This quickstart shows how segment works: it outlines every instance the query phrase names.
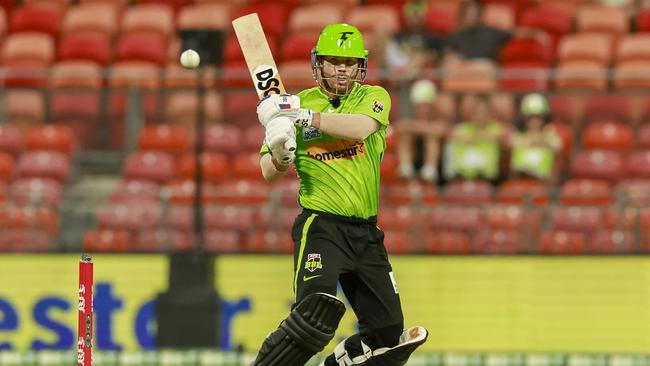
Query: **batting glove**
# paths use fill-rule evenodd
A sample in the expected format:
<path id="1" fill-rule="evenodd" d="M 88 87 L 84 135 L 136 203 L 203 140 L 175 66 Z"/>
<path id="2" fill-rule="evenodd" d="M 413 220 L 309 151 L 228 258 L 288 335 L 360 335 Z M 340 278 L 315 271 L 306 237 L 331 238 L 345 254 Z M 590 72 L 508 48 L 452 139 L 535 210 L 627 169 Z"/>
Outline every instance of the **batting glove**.
<path id="1" fill-rule="evenodd" d="M 296 142 L 295 137 L 295 128 L 291 120 L 285 117 L 280 117 L 273 119 L 267 124 L 265 136 L 265 143 L 268 147 L 272 155 L 278 163 L 286 166 L 292 163 L 295 159 Z"/>
<path id="2" fill-rule="evenodd" d="M 294 95 L 286 94 L 272 94 L 259 101 L 257 107 L 257 113 L 260 123 L 266 128 L 270 121 L 277 117 L 284 115 L 291 114 L 290 111 L 300 109 L 300 98 Z"/>

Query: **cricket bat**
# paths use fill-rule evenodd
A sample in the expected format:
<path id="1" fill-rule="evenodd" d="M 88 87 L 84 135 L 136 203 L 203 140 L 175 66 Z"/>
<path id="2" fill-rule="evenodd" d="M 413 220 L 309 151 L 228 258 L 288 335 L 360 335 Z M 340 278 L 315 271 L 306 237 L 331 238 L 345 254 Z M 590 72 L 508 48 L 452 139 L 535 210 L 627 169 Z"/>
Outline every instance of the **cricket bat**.
<path id="1" fill-rule="evenodd" d="M 233 20 L 232 24 L 241 49 L 244 56 L 258 96 L 260 100 L 271 94 L 280 94 L 286 92 L 259 19 L 257 13 L 251 13 Z M 295 139 L 285 144 L 285 148 L 291 151 L 295 151 L 296 147 Z"/>

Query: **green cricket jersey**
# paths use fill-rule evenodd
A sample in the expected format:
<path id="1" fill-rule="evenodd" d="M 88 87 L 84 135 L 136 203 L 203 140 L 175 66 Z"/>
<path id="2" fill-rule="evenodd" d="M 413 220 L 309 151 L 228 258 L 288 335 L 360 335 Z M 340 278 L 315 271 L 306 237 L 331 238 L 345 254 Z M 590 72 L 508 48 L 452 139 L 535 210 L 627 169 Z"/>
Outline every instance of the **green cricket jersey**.
<path id="1" fill-rule="evenodd" d="M 385 138 L 391 104 L 390 96 L 384 88 L 377 86 L 355 84 L 348 96 L 340 98 L 339 108 L 334 108 L 325 94 L 317 86 L 297 93 L 301 100 L 301 107 L 324 113 L 364 114 L 371 117 L 381 124 L 381 128 L 362 141 L 344 140 L 325 134 L 314 128 L 304 129 L 297 126 L 297 149 L 295 167 L 300 179 L 299 203 L 302 207 L 343 216 L 365 218 L 376 215 L 378 210 L 378 195 L 380 175 L 380 164 L 386 145 Z M 268 153 L 268 147 L 262 146 L 261 154 Z"/>

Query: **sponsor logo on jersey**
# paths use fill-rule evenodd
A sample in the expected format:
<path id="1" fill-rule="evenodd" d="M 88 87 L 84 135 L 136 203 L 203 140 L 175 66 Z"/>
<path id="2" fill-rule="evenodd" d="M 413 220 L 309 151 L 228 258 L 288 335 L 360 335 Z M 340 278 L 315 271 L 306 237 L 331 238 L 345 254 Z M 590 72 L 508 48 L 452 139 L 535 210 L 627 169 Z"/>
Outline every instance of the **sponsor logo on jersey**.
<path id="1" fill-rule="evenodd" d="M 373 103 L 372 108 L 373 112 L 377 113 L 381 113 L 384 109 L 384 108 L 383 104 L 376 100 Z"/>
<path id="2" fill-rule="evenodd" d="M 307 255 L 307 259 L 305 263 L 305 269 L 313 273 L 315 270 L 323 268 L 321 259 L 321 255 L 318 253 L 311 253 Z"/>
<path id="3" fill-rule="evenodd" d="M 303 140 L 306 141 L 314 140 L 319 138 L 322 136 L 320 130 L 317 129 L 313 127 L 305 127 L 307 128 L 303 128 Z"/>
<path id="4" fill-rule="evenodd" d="M 361 141 L 341 140 L 336 140 L 318 144 L 312 145 L 307 148 L 307 155 L 319 161 L 328 162 L 343 159 L 352 159 L 366 154 L 365 142 Z"/>

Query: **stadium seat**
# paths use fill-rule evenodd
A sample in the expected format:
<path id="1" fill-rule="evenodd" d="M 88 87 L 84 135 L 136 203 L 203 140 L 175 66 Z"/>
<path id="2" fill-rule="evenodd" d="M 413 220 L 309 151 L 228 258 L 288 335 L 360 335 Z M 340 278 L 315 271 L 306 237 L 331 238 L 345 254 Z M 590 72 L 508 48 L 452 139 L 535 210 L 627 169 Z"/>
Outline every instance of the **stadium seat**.
<path id="1" fill-rule="evenodd" d="M 551 224 L 554 229 L 575 232 L 580 232 L 588 234 L 593 233 L 601 227 L 602 223 L 602 211 L 599 207 L 583 206 L 570 206 L 568 207 L 559 207 L 554 210 L 551 215 Z"/>
<path id="2" fill-rule="evenodd" d="M 414 247 L 414 244 L 419 243 L 419 240 L 412 240 L 411 238 L 418 236 L 412 231 L 394 230 L 385 229 L 387 230 L 383 230 L 384 234 L 384 245 L 387 252 L 391 255 L 395 254 L 399 254 L 416 253 L 421 251 Z"/>
<path id="3" fill-rule="evenodd" d="M 240 253 L 242 250 L 242 243 L 241 234 L 235 231 L 213 230 L 208 230 L 204 235 L 204 248 L 209 253 L 221 254 L 226 253 Z"/>
<path id="4" fill-rule="evenodd" d="M 138 4 L 127 7 L 121 18 L 120 25 L 120 31 L 123 35 L 134 34 L 156 35 L 162 38 L 162 43 L 166 44 L 174 31 L 174 18 L 173 13 L 170 7 L 160 4 Z M 151 40 L 153 38 L 140 38 L 143 40 Z"/>
<path id="5" fill-rule="evenodd" d="M 7 120 L 16 126 L 40 124 L 44 121 L 45 105 L 42 93 L 36 90 L 9 90 L 4 93 L 4 106 Z"/>
<path id="6" fill-rule="evenodd" d="M 632 178 L 639 178 L 646 179 L 650 178 L 650 150 L 641 150 L 632 152 L 626 159 L 625 166 L 626 164 L 626 176 Z"/>
<path id="7" fill-rule="evenodd" d="M 198 73 L 192 70 L 183 68 L 178 62 L 179 54 L 177 49 L 173 55 L 173 56 L 168 55 L 169 59 L 164 71 L 165 72 L 163 84 L 166 89 L 195 89 L 199 84 Z M 205 67 L 202 72 L 203 74 L 203 85 L 208 89 L 213 88 L 216 83 L 216 70 L 211 67 Z"/>
<path id="8" fill-rule="evenodd" d="M 378 225 L 383 229 L 400 231 L 407 230 L 413 230 L 424 227 L 425 212 L 417 208 L 406 205 L 401 206 L 391 207 L 384 207 L 378 216 Z"/>
<path id="9" fill-rule="evenodd" d="M 8 251 L 25 253 L 26 252 L 44 252 L 49 250 L 51 244 L 54 240 L 51 234 L 39 228 L 0 228 L 0 251 Z"/>
<path id="10" fill-rule="evenodd" d="M 551 47 L 550 41 L 539 37 L 518 37 L 510 40 L 501 51 L 499 59 L 502 65 L 514 62 L 525 62 L 538 63 L 539 65 L 546 66 L 550 65 L 553 55 L 553 51 Z"/>
<path id="11" fill-rule="evenodd" d="M 137 179 L 150 180 L 157 183 L 165 183 L 170 181 L 174 176 L 174 164 L 173 159 L 169 154 L 161 152 L 149 152 L 136 152 L 127 157 L 123 167 L 124 176 L 129 179 Z"/>
<path id="12" fill-rule="evenodd" d="M 604 34 L 587 34 L 577 33 L 567 35 L 561 39 L 558 49 L 558 61 L 561 63 L 569 61 L 591 61 L 604 66 L 608 65 L 612 58 L 612 37 Z"/>
<path id="13" fill-rule="evenodd" d="M 433 205 L 438 201 L 438 196 L 436 187 L 416 181 L 396 181 L 380 185 L 380 201 L 384 204 L 391 206 L 407 205 L 411 204 L 414 205 L 418 204 Z"/>
<path id="14" fill-rule="evenodd" d="M 469 237 L 467 233 L 455 231 L 438 231 L 436 230 L 429 235 L 426 244 L 427 252 L 434 254 L 469 254 L 471 249 Z"/>
<path id="15" fill-rule="evenodd" d="M 365 6 L 360 6 L 350 9 L 344 13 L 346 23 L 355 25 L 364 35 L 369 35 L 380 29 L 390 34 L 394 33 L 399 30 L 400 25 L 399 20 L 399 16 L 393 7 L 384 5 L 367 5 Z"/>
<path id="16" fill-rule="evenodd" d="M 527 252 L 524 246 L 527 242 L 524 235 L 517 231 L 511 230 L 481 230 L 477 235 L 472 252 L 476 254 L 486 254 L 509 255 Z"/>
<path id="17" fill-rule="evenodd" d="M 535 92 L 549 89 L 549 78 L 548 65 L 535 61 L 531 62 L 527 61 L 517 61 L 502 64 L 499 73 L 500 78 L 499 83 L 499 88 L 503 90 L 512 91 L 518 91 Z"/>
<path id="18" fill-rule="evenodd" d="M 258 118 L 256 112 L 256 105 L 259 100 L 256 94 L 252 92 L 244 94 L 239 93 L 231 94 L 226 94 L 225 97 L 224 103 L 227 107 L 224 111 L 224 119 L 229 123 L 243 127 L 258 124 Z M 249 85 L 251 82 L 250 75 L 247 75 Z"/>
<path id="19" fill-rule="evenodd" d="M 175 14 L 185 7 L 191 5 L 192 1 L 190 0 L 137 0 L 135 4 L 151 4 L 162 5 L 170 7 Z"/>
<path id="20" fill-rule="evenodd" d="M 508 32 L 512 31 L 515 25 L 515 13 L 513 8 L 505 4 L 493 3 L 487 3 L 482 10 L 482 20 L 484 24 Z"/>
<path id="21" fill-rule="evenodd" d="M 585 235 L 581 233 L 561 231 L 547 231 L 542 234 L 540 242 L 540 254 L 565 255 L 571 255 L 582 254 L 585 246 L 586 240 Z"/>
<path id="22" fill-rule="evenodd" d="M 552 49 L 556 49 L 556 47 L 559 42 L 560 38 L 571 31 L 573 19 L 571 15 L 553 6 L 543 4 L 536 7 L 527 7 L 523 12 L 519 20 L 518 25 L 521 27 L 538 28 L 547 32 L 551 37 L 553 46 Z"/>
<path id="23" fill-rule="evenodd" d="M 576 31 L 584 33 L 602 33 L 617 37 L 629 32 L 629 23 L 628 16 L 623 8 L 605 6 L 603 5 L 583 5 L 576 14 Z"/>
<path id="24" fill-rule="evenodd" d="M 292 61 L 301 61 L 311 63 L 311 51 L 318 39 L 318 35 L 306 34 L 308 35 L 300 34 L 293 34 L 295 35 L 288 36 L 281 45 L 281 59 L 283 62 Z M 284 81 L 284 73 L 281 73 Z"/>
<path id="25" fill-rule="evenodd" d="M 541 220 L 540 210 L 534 209 L 528 209 L 519 205 L 492 205 L 486 207 L 485 214 L 485 220 L 488 227 L 493 230 L 519 231 L 523 233 L 536 234 L 540 228 Z"/>
<path id="26" fill-rule="evenodd" d="M 153 228 L 151 229 L 140 230 L 134 237 L 135 245 L 131 251 L 144 252 L 185 252 L 191 250 L 194 246 L 195 243 L 192 239 L 190 234 L 186 232 L 167 229 L 169 228 Z"/>
<path id="27" fill-rule="evenodd" d="M 456 28 L 457 24 L 457 17 L 458 7 L 453 4 L 442 2 L 429 2 L 425 19 L 425 24 L 426 28 L 435 34 L 441 36 L 445 36 Z"/>
<path id="28" fill-rule="evenodd" d="M 629 97 L 624 95 L 595 95 L 587 97 L 584 103 L 584 118 L 587 123 L 603 121 L 609 119 L 615 122 L 619 122 L 627 124 L 631 117 L 631 102 Z"/>
<path id="29" fill-rule="evenodd" d="M 176 157 L 189 149 L 191 139 L 189 131 L 183 127 L 164 125 L 148 125 L 140 133 L 138 137 L 138 148 L 142 151 L 156 151 L 168 153 Z"/>
<path id="30" fill-rule="evenodd" d="M 618 43 L 615 55 L 615 60 L 618 62 L 640 60 L 650 61 L 650 34 L 643 33 L 626 34 Z"/>
<path id="31" fill-rule="evenodd" d="M 243 138 L 240 142 L 240 149 L 243 151 L 255 152 L 258 153 L 264 142 L 265 136 L 265 129 L 260 125 L 253 125 L 244 129 L 243 134 Z"/>
<path id="32" fill-rule="evenodd" d="M 131 34 L 126 34 L 121 37 L 116 46 L 115 53 L 115 61 L 140 61 L 153 63 L 163 67 L 166 63 L 166 44 L 163 38 L 157 34 L 144 34 L 135 33 Z"/>
<path id="33" fill-rule="evenodd" d="M 215 125 L 207 126 L 204 135 L 204 145 L 207 152 L 223 153 L 232 156 L 239 152 L 240 141 L 243 139 L 242 130 L 236 126 L 226 124 L 222 125 Z"/>
<path id="34" fill-rule="evenodd" d="M 590 254 L 606 254 L 610 255 L 615 254 L 632 254 L 638 252 L 636 236 L 634 232 L 616 230 L 612 231 L 608 230 L 601 230 L 590 240 L 586 242 L 585 251 Z"/>
<path id="35" fill-rule="evenodd" d="M 471 233 L 477 230 L 483 223 L 483 218 L 479 209 L 475 207 L 465 206 L 436 206 L 431 214 L 427 216 L 431 226 L 434 230 L 457 231 L 461 231 Z"/>
<path id="36" fill-rule="evenodd" d="M 202 29 L 223 30 L 227 30 L 231 27 L 230 20 L 231 5 L 225 3 L 217 4 L 209 4 L 190 4 L 182 7 L 178 14 L 176 22 L 178 30 L 189 29 Z"/>
<path id="37" fill-rule="evenodd" d="M 94 253 L 97 252 L 116 252 L 120 253 L 128 251 L 132 244 L 132 240 L 129 232 L 125 230 L 99 229 L 95 229 L 85 232 L 83 240 L 83 248 L 84 252 Z"/>
<path id="38" fill-rule="evenodd" d="M 176 204 L 181 204 L 185 205 L 194 203 L 195 199 L 195 187 L 194 180 L 185 178 L 186 179 L 176 179 L 166 185 L 169 195 L 169 202 Z M 213 204 L 217 202 L 221 193 L 221 187 L 207 182 L 204 182 L 202 190 L 202 196 L 201 201 L 205 204 Z"/>
<path id="39" fill-rule="evenodd" d="M 343 7 L 335 5 L 331 4 L 322 4 L 304 5 L 297 8 L 290 14 L 288 25 L 288 31 L 289 35 L 301 35 L 307 37 L 317 38 L 324 27 L 329 24 L 336 23 L 341 23 L 343 18 Z M 314 43 L 312 47 L 316 44 Z"/>
<path id="40" fill-rule="evenodd" d="M 153 204 L 160 200 L 161 187 L 156 183 L 148 180 L 126 179 L 122 179 L 109 197 L 109 202 L 114 203 L 144 202 Z"/>
<path id="41" fill-rule="evenodd" d="M 496 88 L 496 77 L 497 71 L 495 67 L 490 63 L 478 61 L 465 61 L 452 64 L 445 67 L 444 76 L 442 82 L 442 87 L 445 91 L 458 93 L 465 92 L 490 92 Z"/>
<path id="42" fill-rule="evenodd" d="M 185 126 L 189 128 L 196 126 L 197 116 L 197 110 L 199 103 L 199 97 L 195 91 L 175 91 L 166 96 L 166 102 L 164 106 L 165 110 L 165 115 L 164 119 L 169 123 Z M 223 99 L 222 95 L 214 91 L 209 91 L 204 95 L 203 108 L 204 122 L 210 124 L 222 121 L 224 112 Z"/>
<path id="43" fill-rule="evenodd" d="M 607 77 L 607 68 L 594 61 L 571 61 L 560 64 L 556 69 L 556 74 L 555 87 L 559 90 L 579 90 L 602 91 L 606 89 L 608 84 Z"/>
<path id="44" fill-rule="evenodd" d="M 636 28 L 637 32 L 641 33 L 648 32 L 650 31 L 650 9 L 648 8 L 644 8 L 639 11 L 636 15 Z"/>
<path id="45" fill-rule="evenodd" d="M 147 90 L 156 90 L 160 87 L 159 68 L 154 64 L 150 62 L 131 61 L 115 62 L 111 68 L 111 73 L 108 80 L 108 85 L 113 88 L 122 88 L 126 89 L 130 87 L 138 87 Z"/>
<path id="46" fill-rule="evenodd" d="M 597 149 L 624 152 L 630 151 L 634 146 L 634 141 L 633 130 L 627 124 L 615 122 L 604 121 L 593 123 L 587 126 L 582 134 L 582 147 L 586 149 L 596 150 Z"/>
<path id="47" fill-rule="evenodd" d="M 52 7 L 47 7 L 31 5 L 26 5 L 12 11 L 9 20 L 9 29 L 11 33 L 26 32 L 40 32 L 48 35 L 53 38 L 57 37 L 61 28 L 62 15 L 60 10 Z"/>
<path id="48" fill-rule="evenodd" d="M 0 151 L 3 152 L 8 153 L 14 157 L 15 157 L 22 151 L 23 147 L 23 137 L 18 129 L 10 125 L 6 124 L 2 124 L 0 127 Z"/>
<path id="49" fill-rule="evenodd" d="M 228 161 L 225 155 L 214 153 L 204 153 L 202 159 L 203 175 L 203 179 L 211 183 L 219 183 L 223 182 L 228 171 Z M 187 153 L 180 158 L 177 164 L 177 177 L 194 179 L 194 175 L 196 170 L 196 162 L 195 155 L 191 153 Z"/>
<path id="50" fill-rule="evenodd" d="M 532 180 L 506 180 L 500 187 L 497 193 L 496 198 L 497 202 L 505 204 L 522 204 L 529 202 L 537 206 L 546 205 L 549 201 L 549 194 L 547 185 L 540 181 Z"/>
<path id="51" fill-rule="evenodd" d="M 581 179 L 575 178 L 569 180 L 562 185 L 559 196 L 559 202 L 564 205 L 579 205 L 602 206 L 611 204 L 614 200 L 611 193 L 611 188 L 607 181 L 587 179 Z"/>
<path id="52" fill-rule="evenodd" d="M 216 201 L 221 204 L 234 205 L 261 205 L 268 202 L 270 189 L 269 185 L 261 179 L 261 172 L 258 172 L 259 176 L 255 179 L 251 180 L 230 180 L 220 185 L 217 194 Z"/>
<path id="53" fill-rule="evenodd" d="M 626 90 L 647 90 L 650 86 L 650 77 L 648 76 L 650 72 L 650 60 L 633 60 L 631 61 L 626 61 L 617 63 L 613 71 L 613 86 L 617 91 Z"/>
<path id="54" fill-rule="evenodd" d="M 69 157 L 74 155 L 76 147 L 76 140 L 72 129 L 67 126 L 50 124 L 48 125 L 31 127 L 27 132 L 25 136 L 25 150 L 40 150 L 57 151 L 63 153 Z"/>
<path id="55" fill-rule="evenodd" d="M 206 228 L 210 229 L 231 230 L 235 230 L 241 232 L 245 232 L 251 229 L 252 225 L 254 224 L 255 210 L 245 206 L 232 206 L 210 205 L 205 207 L 204 212 L 204 217 Z"/>
<path id="56" fill-rule="evenodd" d="M 101 66 L 107 66 L 110 62 L 112 57 L 111 50 L 111 40 L 107 34 L 99 33 L 90 33 L 74 32 L 63 37 L 58 48 L 58 60 L 81 60 L 94 62 Z"/>
<path id="57" fill-rule="evenodd" d="M 3 44 L 2 49 L 2 59 L 3 63 L 14 62 L 24 62 L 28 61 L 35 64 L 48 65 L 55 59 L 55 44 L 53 38 L 46 34 L 35 32 L 22 32 L 8 35 Z"/>
<path id="58" fill-rule="evenodd" d="M 293 242 L 289 233 L 285 230 L 280 231 L 266 230 L 256 230 L 251 233 L 246 241 L 245 247 L 247 252 L 258 253 L 291 253 L 294 248 Z"/>
<path id="59" fill-rule="evenodd" d="M 591 150 L 577 153 L 574 157 L 571 163 L 571 173 L 573 177 L 578 178 L 602 179 L 614 182 L 622 178 L 622 174 L 624 170 L 623 160 L 619 152 L 600 150 Z"/>
<path id="60" fill-rule="evenodd" d="M 54 64 L 50 70 L 50 75 L 48 84 L 50 88 L 59 89 L 68 89 L 78 95 L 81 89 L 91 89 L 96 90 L 101 88 L 103 84 L 102 70 L 96 63 L 89 61 L 70 61 L 61 61 Z M 87 93 L 87 90 L 82 91 Z"/>
<path id="61" fill-rule="evenodd" d="M 242 152 L 234 156 L 232 163 L 232 171 L 234 175 L 239 178 L 250 179 L 263 179 L 260 168 L 260 157 L 259 152 Z"/>
<path id="62" fill-rule="evenodd" d="M 625 179 L 618 183 L 615 188 L 615 192 L 621 199 L 623 203 L 631 207 L 646 207 L 650 205 L 650 180 L 638 179 Z"/>
<path id="63" fill-rule="evenodd" d="M 61 183 L 65 183 L 69 177 L 71 168 L 69 158 L 63 153 L 55 151 L 30 151 L 24 153 L 18 158 L 16 171 L 17 177 L 25 178 L 32 177 L 52 178 Z"/>
<path id="64" fill-rule="evenodd" d="M 639 211 L 637 207 L 629 206 L 621 208 L 609 208 L 604 211 L 602 218 L 603 228 L 610 230 L 615 230 L 634 231 L 639 229 Z"/>
<path id="65" fill-rule="evenodd" d="M 11 154 L 4 152 L 0 152 L 0 180 L 3 184 L 8 182 L 12 179 L 14 171 L 14 160 Z"/>
<path id="66" fill-rule="evenodd" d="M 455 182 L 448 183 L 441 197 L 441 201 L 448 204 L 465 204 L 478 205 L 492 202 L 493 188 L 491 184 L 483 181 L 457 181 Z"/>
<path id="67" fill-rule="evenodd" d="M 110 39 L 117 33 L 118 28 L 117 9 L 114 5 L 107 2 L 84 2 L 80 4 L 72 7 L 66 11 L 63 21 L 61 32 L 63 36 L 70 34 L 80 33 L 89 34 L 96 34 L 104 36 Z"/>
<path id="68" fill-rule="evenodd" d="M 160 206 L 156 204 L 145 205 L 141 204 L 112 204 L 99 208 L 96 213 L 96 216 L 100 229 L 110 229 L 127 230 L 132 233 L 144 229 L 155 228 L 161 223 L 162 217 L 162 211 Z"/>
<path id="69" fill-rule="evenodd" d="M 638 143 L 638 147 L 641 149 L 650 149 L 650 123 L 649 123 L 642 126 L 641 125 L 637 133 Z"/>

